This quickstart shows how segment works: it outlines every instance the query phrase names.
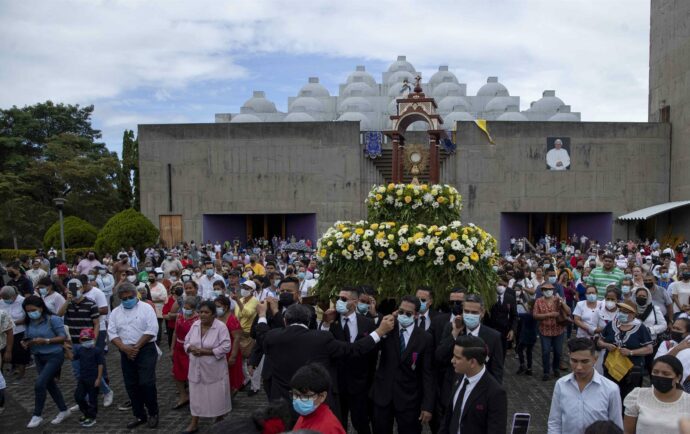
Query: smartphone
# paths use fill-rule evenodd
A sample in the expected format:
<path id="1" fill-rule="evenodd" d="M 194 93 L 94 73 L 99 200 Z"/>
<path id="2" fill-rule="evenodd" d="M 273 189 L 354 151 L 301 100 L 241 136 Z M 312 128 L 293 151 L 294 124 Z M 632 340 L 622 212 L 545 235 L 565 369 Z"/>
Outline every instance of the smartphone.
<path id="1" fill-rule="evenodd" d="M 76 283 L 70 283 L 68 287 L 68 288 L 71 293 L 73 297 L 76 297 L 78 287 Z"/>
<path id="2" fill-rule="evenodd" d="M 526 434 L 528 433 L 531 417 L 530 413 L 515 413 L 513 418 L 511 434 Z"/>

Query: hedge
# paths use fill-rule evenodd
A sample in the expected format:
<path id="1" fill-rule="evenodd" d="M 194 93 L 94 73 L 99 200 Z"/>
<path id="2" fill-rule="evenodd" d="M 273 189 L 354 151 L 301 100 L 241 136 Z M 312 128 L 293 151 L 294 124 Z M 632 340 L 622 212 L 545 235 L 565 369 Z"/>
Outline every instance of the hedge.
<path id="1" fill-rule="evenodd" d="M 76 216 L 69 216 L 64 219 L 64 226 L 65 244 L 66 248 L 73 248 L 89 246 L 93 246 L 97 237 L 98 232 L 97 228 L 88 222 Z M 60 225 L 58 220 L 45 232 L 43 243 L 46 250 L 52 247 L 57 249 L 60 245 Z"/>
<path id="2" fill-rule="evenodd" d="M 5 264 L 19 258 L 20 256 L 25 255 L 33 258 L 36 253 L 36 249 L 21 249 L 17 250 L 13 249 L 0 249 L 0 260 Z M 79 248 L 65 248 L 66 259 L 70 264 L 78 253 L 85 254 L 89 250 L 94 250 L 94 247 L 83 247 Z M 56 248 L 58 258 L 61 258 L 60 250 Z"/>
<path id="3" fill-rule="evenodd" d="M 95 244 L 95 248 L 101 255 L 107 253 L 115 254 L 122 248 L 134 247 L 136 251 L 141 252 L 146 248 L 157 243 L 159 236 L 159 230 L 142 214 L 131 208 L 119 213 L 110 218 L 99 232 Z"/>

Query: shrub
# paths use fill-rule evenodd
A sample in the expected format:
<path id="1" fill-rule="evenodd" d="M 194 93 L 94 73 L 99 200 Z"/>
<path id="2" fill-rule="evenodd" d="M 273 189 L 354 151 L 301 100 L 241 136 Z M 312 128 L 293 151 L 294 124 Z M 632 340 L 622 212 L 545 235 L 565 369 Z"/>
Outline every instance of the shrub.
<path id="1" fill-rule="evenodd" d="M 142 252 L 145 248 L 157 242 L 159 235 L 159 230 L 142 214 L 131 208 L 119 213 L 110 218 L 98 234 L 95 244 L 96 251 L 101 255 L 107 252 L 115 254 L 123 247 L 133 246 L 138 252 Z"/>
<path id="2" fill-rule="evenodd" d="M 68 216 L 64 220 L 65 248 L 80 248 L 94 245 L 98 232 L 97 228 L 81 218 L 74 216 Z M 46 251 L 52 247 L 56 249 L 60 249 L 60 226 L 58 220 L 46 231 L 43 241 L 44 248 Z"/>

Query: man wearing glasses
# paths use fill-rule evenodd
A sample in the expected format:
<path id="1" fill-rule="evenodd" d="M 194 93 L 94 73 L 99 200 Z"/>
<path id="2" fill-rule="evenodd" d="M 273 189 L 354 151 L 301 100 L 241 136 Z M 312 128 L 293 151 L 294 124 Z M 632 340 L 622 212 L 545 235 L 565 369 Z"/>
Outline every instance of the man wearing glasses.
<path id="1" fill-rule="evenodd" d="M 374 410 L 374 432 L 379 433 L 392 432 L 394 420 L 397 424 L 398 434 L 419 434 L 422 430 L 422 423 L 427 423 L 431 420 L 434 407 L 433 345 L 432 336 L 415 324 L 420 312 L 420 301 L 416 296 L 406 295 L 402 299 L 395 315 L 397 319 L 394 329 L 380 344 L 381 352 L 378 369 L 375 375 L 373 392 Z"/>

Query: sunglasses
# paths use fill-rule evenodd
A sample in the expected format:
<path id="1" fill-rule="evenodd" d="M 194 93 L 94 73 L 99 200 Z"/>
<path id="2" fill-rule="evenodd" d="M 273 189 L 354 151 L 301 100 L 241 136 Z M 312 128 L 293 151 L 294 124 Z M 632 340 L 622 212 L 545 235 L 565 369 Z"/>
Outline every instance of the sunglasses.
<path id="1" fill-rule="evenodd" d="M 336 297 L 334 301 L 340 301 L 347 302 L 351 300 L 348 297 L 344 296 L 338 296 L 340 297 Z"/>
<path id="2" fill-rule="evenodd" d="M 406 311 L 402 309 L 399 309 L 398 311 L 398 315 L 402 315 L 406 316 L 411 317 L 414 315 L 414 312 Z"/>

